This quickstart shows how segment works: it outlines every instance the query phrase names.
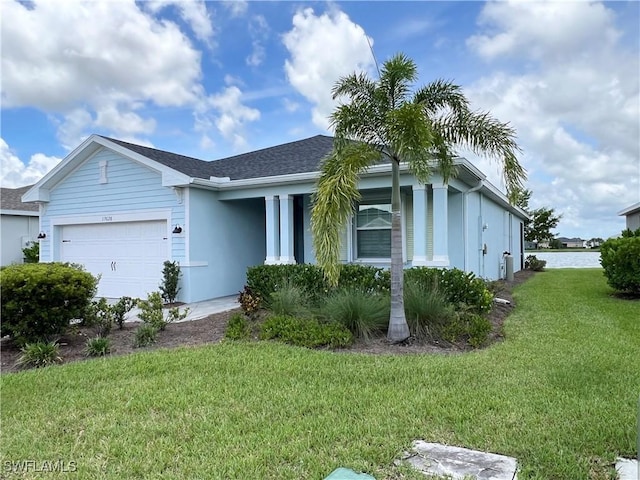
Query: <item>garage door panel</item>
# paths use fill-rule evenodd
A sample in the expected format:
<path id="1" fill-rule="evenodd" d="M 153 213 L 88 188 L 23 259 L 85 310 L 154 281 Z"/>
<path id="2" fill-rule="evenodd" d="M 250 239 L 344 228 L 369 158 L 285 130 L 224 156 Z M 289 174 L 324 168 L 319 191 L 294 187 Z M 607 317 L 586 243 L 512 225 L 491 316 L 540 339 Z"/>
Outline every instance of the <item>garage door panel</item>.
<path id="1" fill-rule="evenodd" d="M 88 271 L 95 275 L 102 275 L 98 287 L 98 295 L 113 298 L 124 296 L 145 297 L 149 292 L 158 290 L 162 275 L 163 262 L 168 259 L 168 250 L 167 225 L 166 221 L 147 221 L 119 223 L 63 226 L 60 252 L 62 261 L 83 264 Z"/>

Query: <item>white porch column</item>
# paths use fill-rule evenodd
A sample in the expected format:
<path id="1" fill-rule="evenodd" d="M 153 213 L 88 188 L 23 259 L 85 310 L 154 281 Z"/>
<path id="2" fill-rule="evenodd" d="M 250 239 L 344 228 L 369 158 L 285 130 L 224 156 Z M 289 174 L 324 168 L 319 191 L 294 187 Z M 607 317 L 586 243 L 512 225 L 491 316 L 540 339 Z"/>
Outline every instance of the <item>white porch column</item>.
<path id="1" fill-rule="evenodd" d="M 265 199 L 266 221 L 266 246 L 267 256 L 266 254 L 265 264 L 270 265 L 279 263 L 280 240 L 279 229 L 279 217 L 278 198 L 275 196 L 266 196 Z"/>
<path id="2" fill-rule="evenodd" d="M 419 184 L 412 187 L 413 195 L 413 255 L 412 266 L 427 266 L 427 194 L 426 185 Z"/>
<path id="3" fill-rule="evenodd" d="M 279 195 L 280 219 L 280 255 L 279 264 L 295 264 L 296 260 L 294 254 L 294 231 L 293 196 L 287 194 Z"/>
<path id="4" fill-rule="evenodd" d="M 432 185 L 433 189 L 433 260 L 429 265 L 439 267 L 447 267 L 450 265 L 448 253 L 448 185 L 441 183 L 435 183 Z"/>

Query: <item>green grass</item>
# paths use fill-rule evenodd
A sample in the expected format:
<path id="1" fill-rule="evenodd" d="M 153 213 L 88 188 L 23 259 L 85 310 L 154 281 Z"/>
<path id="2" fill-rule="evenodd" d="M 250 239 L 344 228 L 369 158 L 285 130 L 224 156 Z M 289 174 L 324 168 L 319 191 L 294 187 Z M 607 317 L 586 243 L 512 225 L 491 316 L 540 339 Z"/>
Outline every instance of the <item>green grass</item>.
<path id="1" fill-rule="evenodd" d="M 516 456 L 521 465 L 520 479 L 564 479 L 605 478 L 616 456 L 636 456 L 636 416 L 640 383 L 640 303 L 613 298 L 600 270 L 571 269 L 542 272 L 516 290 L 517 309 L 505 325 L 506 341 L 476 353 L 451 356 L 373 356 L 315 351 L 269 343 L 224 343 L 216 346 L 141 353 L 125 357 L 101 359 L 1 376 L 2 466 L 4 475 L 5 460 L 75 461 L 79 471 L 68 476 L 86 479 L 155 478 L 322 479 L 340 465 L 384 478 L 408 478 L 390 465 L 416 438 Z M 24 478 L 54 478 L 51 473 L 30 473 Z"/>

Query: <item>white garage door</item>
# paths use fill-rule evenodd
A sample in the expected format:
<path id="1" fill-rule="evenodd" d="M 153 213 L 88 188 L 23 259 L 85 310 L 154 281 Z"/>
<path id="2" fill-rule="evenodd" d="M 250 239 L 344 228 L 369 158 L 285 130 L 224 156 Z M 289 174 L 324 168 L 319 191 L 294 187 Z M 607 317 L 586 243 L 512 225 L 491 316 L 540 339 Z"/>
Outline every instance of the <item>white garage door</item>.
<path id="1" fill-rule="evenodd" d="M 98 288 L 98 295 L 110 298 L 118 298 L 122 296 L 145 298 L 149 292 L 158 290 L 162 275 L 163 262 L 168 259 L 167 226 L 166 221 L 143 221 L 137 222 L 74 225 L 67 225 L 62 228 L 60 251 L 61 261 L 82 264 L 92 274 L 101 276 Z"/>

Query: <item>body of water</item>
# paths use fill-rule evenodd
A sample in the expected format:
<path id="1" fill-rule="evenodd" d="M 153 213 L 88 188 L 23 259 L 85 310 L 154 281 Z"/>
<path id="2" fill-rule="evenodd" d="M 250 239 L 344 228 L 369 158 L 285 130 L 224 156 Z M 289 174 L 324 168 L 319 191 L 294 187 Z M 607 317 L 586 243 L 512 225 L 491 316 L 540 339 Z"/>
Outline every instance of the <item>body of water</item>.
<path id="1" fill-rule="evenodd" d="M 535 251 L 537 252 L 525 252 L 525 258 L 529 255 L 535 255 L 538 259 L 547 261 L 546 268 L 601 268 L 599 251 L 554 252 Z"/>

